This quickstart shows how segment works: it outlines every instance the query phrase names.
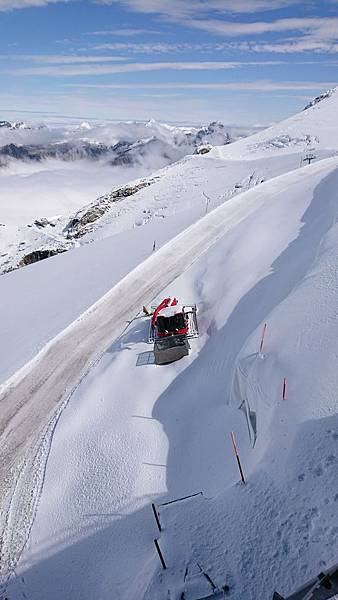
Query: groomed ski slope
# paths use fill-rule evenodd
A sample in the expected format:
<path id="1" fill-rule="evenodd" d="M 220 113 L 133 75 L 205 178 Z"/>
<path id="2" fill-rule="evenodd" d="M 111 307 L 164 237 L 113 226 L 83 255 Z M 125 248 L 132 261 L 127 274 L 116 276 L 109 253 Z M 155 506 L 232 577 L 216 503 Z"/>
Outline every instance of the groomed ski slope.
<path id="1" fill-rule="evenodd" d="M 266 156 L 262 159 L 241 161 L 194 156 L 169 167 L 162 172 L 159 181 L 131 197 L 115 204 L 106 216 L 101 219 L 97 229 L 83 238 L 83 246 L 0 277 L 1 312 L 0 317 L 0 335 L 5 351 L 1 351 L 0 372 L 0 383 L 7 379 L 31 359 L 52 339 L 75 320 L 134 268 L 151 254 L 154 239 L 158 249 L 206 214 L 206 193 L 209 199 L 209 211 L 249 189 L 286 172 L 299 168 L 300 160 L 299 155 L 286 155 L 282 157 Z M 29 229 L 30 235 L 37 236 L 34 230 Z"/>
<path id="2" fill-rule="evenodd" d="M 205 581 L 191 577 L 199 561 L 219 585 L 229 584 L 232 599 L 270 599 L 275 588 L 287 592 L 335 558 L 337 504 L 334 493 L 336 406 L 332 395 L 337 383 L 334 367 L 326 368 L 337 335 L 333 325 L 336 306 L 334 274 L 338 260 L 334 236 L 338 205 L 334 194 L 338 181 L 336 157 L 277 178 L 243 194 L 212 212 L 142 263 L 52 343 L 6 388 L 1 400 L 9 405 L 6 455 L 0 460 L 17 464 L 18 450 L 34 444 L 43 424 L 54 423 L 43 440 L 44 450 L 29 467 L 37 472 L 38 485 L 33 486 L 33 500 L 23 514 L 20 533 L 12 546 L 12 564 L 29 534 L 36 503 L 44 480 L 40 503 L 28 545 L 7 592 L 9 597 L 24 594 L 35 599 L 116 598 L 123 600 L 174 598 L 182 591 L 204 593 Z M 194 342 L 190 358 L 163 368 L 148 364 L 147 325 L 143 318 L 135 319 L 118 341 L 110 345 L 142 305 L 167 293 L 176 293 L 182 300 L 196 301 L 200 308 L 201 337 Z M 195 499 L 162 511 L 167 526 L 160 539 L 170 567 L 161 577 L 152 542 L 157 531 L 150 510 L 150 501 L 160 502 L 200 490 L 214 501 Z M 237 408 L 242 402 L 235 376 L 239 368 L 246 381 L 240 385 L 257 416 L 257 442 L 253 451 L 244 416 Z M 229 430 L 235 429 L 249 481 L 246 488 L 235 485 L 238 477 L 229 442 Z M 110 348 L 82 382 L 62 414 L 54 436 L 45 477 L 44 468 L 55 423 L 49 419 L 105 349 Z M 269 336 L 265 360 L 256 357 L 260 328 L 267 319 Z M 280 403 L 281 379 L 289 376 L 288 402 Z M 315 485 L 316 468 L 325 478 L 325 494 Z M 320 336 L 321 360 L 313 354 L 311 343 Z M 15 516 L 20 515 L 20 504 L 14 496 Z M 328 390 L 319 387 L 326 376 L 330 383 Z M 185 584 L 182 578 L 187 567 L 190 574 Z M 19 488 L 29 493 L 26 479 Z M 309 312 L 302 316 L 303 303 Z"/>
<path id="3" fill-rule="evenodd" d="M 124 276 L 144 260 L 150 254 L 154 238 L 158 248 L 205 214 L 207 198 L 209 211 L 246 190 L 279 175 L 299 168 L 309 149 L 313 146 L 316 159 L 337 154 L 338 133 L 336 116 L 338 104 L 337 90 L 333 90 L 331 95 L 312 107 L 258 134 L 223 147 L 214 148 L 209 154 L 202 156 L 191 156 L 156 173 L 155 183 L 123 201 L 114 203 L 112 207 L 97 223 L 93 231 L 80 238 L 82 246 L 51 259 L 22 269 L 14 275 L 10 273 L 0 277 L 0 293 L 2 301 L 0 319 L 0 335 L 2 343 L 0 366 L 0 382 L 4 381 L 35 356 L 37 352 L 95 302 Z M 9 254 L 15 257 L 15 264 L 30 250 L 43 247 L 47 242 L 45 230 L 28 229 L 19 231 L 12 240 L 7 228 L 1 227 L 1 245 L 10 246 Z M 8 257 L 4 248 L 2 260 L 6 262 Z M 17 246 L 21 240 L 27 241 L 24 246 Z"/>

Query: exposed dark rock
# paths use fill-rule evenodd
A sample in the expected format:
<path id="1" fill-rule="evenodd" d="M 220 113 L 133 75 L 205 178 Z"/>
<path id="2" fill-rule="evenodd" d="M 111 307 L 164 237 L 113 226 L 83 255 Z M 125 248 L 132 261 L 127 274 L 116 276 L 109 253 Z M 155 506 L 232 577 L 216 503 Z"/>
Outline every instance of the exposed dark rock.
<path id="1" fill-rule="evenodd" d="M 12 158 L 24 160 L 31 160 L 40 161 L 41 157 L 36 147 L 26 146 L 21 146 L 12 143 L 4 146 L 0 148 L 0 155 Z"/>
<path id="2" fill-rule="evenodd" d="M 203 155 L 208 153 L 211 151 L 212 147 L 210 144 L 205 144 L 207 145 L 202 145 L 196 149 L 195 154 Z"/>
<path id="3" fill-rule="evenodd" d="M 18 265 L 18 267 L 26 266 L 33 263 L 46 259 L 61 253 L 65 252 L 67 250 L 64 248 L 55 248 L 47 249 L 43 249 L 35 250 L 28 254 L 23 257 Z"/>
<path id="4" fill-rule="evenodd" d="M 334 90 L 335 89 L 330 89 L 324 93 L 314 98 L 311 102 L 307 104 L 303 110 L 306 110 L 312 107 L 322 101 L 328 98 L 333 94 Z"/>
<path id="5" fill-rule="evenodd" d="M 56 143 L 45 145 L 17 145 L 13 143 L 0 147 L 0 154 L 1 156 L 24 160 L 29 160 L 40 161 L 44 159 L 51 158 L 70 161 L 87 158 L 93 160 L 97 159 L 111 151 L 111 147 L 101 144 L 85 142 L 80 144 L 74 144 L 66 142 Z"/>
<path id="6" fill-rule="evenodd" d="M 64 229 L 64 233 L 68 239 L 81 237 L 93 229 L 92 225 L 106 213 L 111 207 L 113 203 L 135 194 L 142 189 L 149 186 L 159 178 L 141 181 L 134 185 L 127 185 L 121 188 L 115 190 L 101 197 L 95 202 L 78 211 L 70 220 Z"/>
<path id="7" fill-rule="evenodd" d="M 50 222 L 48 219 L 44 218 L 39 218 L 41 219 L 37 219 L 33 222 L 36 227 L 43 228 L 47 226 L 55 227 L 55 223 Z"/>

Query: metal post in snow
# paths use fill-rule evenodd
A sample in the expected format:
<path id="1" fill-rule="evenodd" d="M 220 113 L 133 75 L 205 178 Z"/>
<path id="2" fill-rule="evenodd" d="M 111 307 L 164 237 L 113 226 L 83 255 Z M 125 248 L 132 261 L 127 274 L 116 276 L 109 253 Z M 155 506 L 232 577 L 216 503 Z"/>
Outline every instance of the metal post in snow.
<path id="1" fill-rule="evenodd" d="M 210 200 L 210 198 L 204 191 L 202 192 L 204 196 L 206 199 L 206 203 L 205 214 L 207 214 Z"/>
<path id="2" fill-rule="evenodd" d="M 156 249 L 156 242 L 154 239 L 152 251 L 154 252 Z"/>
<path id="3" fill-rule="evenodd" d="M 160 523 L 159 516 L 158 514 L 154 503 L 151 504 L 157 526 L 160 532 L 162 531 L 161 525 Z"/>
<path id="4" fill-rule="evenodd" d="M 164 570 L 167 568 L 161 551 L 159 545 L 158 540 L 156 539 L 154 539 L 154 543 L 160 559 L 162 566 Z"/>
<path id="5" fill-rule="evenodd" d="M 282 390 L 282 399 L 285 400 L 286 398 L 286 392 L 287 380 L 284 376 Z"/>
<path id="6" fill-rule="evenodd" d="M 237 461 L 240 473 L 242 483 L 244 484 L 246 483 L 245 480 L 241 464 L 240 460 L 236 443 L 234 434 L 231 430 L 231 437 L 234 449 L 234 451 Z"/>
<path id="7" fill-rule="evenodd" d="M 267 329 L 267 325 L 265 322 L 263 329 L 261 339 L 259 352 L 261 355 L 264 346 L 264 342 L 266 330 Z"/>

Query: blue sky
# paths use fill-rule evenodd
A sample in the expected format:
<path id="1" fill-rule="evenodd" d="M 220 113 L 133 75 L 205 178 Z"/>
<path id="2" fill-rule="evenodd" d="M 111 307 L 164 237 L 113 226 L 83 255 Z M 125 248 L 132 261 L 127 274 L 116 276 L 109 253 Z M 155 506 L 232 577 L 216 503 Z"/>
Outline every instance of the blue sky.
<path id="1" fill-rule="evenodd" d="M 171 122 L 200 123 L 218 119 L 228 124 L 264 125 L 288 116 L 301 109 L 308 99 L 338 83 L 338 0 L 328 0 L 299 2 L 295 0 L 0 0 L 0 118 L 12 119 L 26 113 L 31 118 L 56 115 L 97 119 L 146 120 L 152 118 Z"/>

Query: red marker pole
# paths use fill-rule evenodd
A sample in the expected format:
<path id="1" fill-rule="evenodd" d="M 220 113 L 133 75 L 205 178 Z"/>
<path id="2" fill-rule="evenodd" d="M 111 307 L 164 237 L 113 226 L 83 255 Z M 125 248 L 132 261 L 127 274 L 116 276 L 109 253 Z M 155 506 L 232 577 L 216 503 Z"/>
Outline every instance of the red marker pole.
<path id="1" fill-rule="evenodd" d="M 282 395 L 282 399 L 285 400 L 286 398 L 286 390 L 287 380 L 285 377 L 283 380 Z"/>
<path id="2" fill-rule="evenodd" d="M 234 451 L 237 461 L 240 473 L 242 483 L 244 484 L 246 483 L 245 480 L 241 464 L 239 456 L 235 439 L 234 434 L 235 433 L 231 432 L 231 437 L 234 449 Z"/>
<path id="3" fill-rule="evenodd" d="M 263 329 L 261 339 L 259 353 L 261 354 L 263 349 L 265 336 L 266 331 L 267 327 L 267 325 L 265 322 Z"/>

